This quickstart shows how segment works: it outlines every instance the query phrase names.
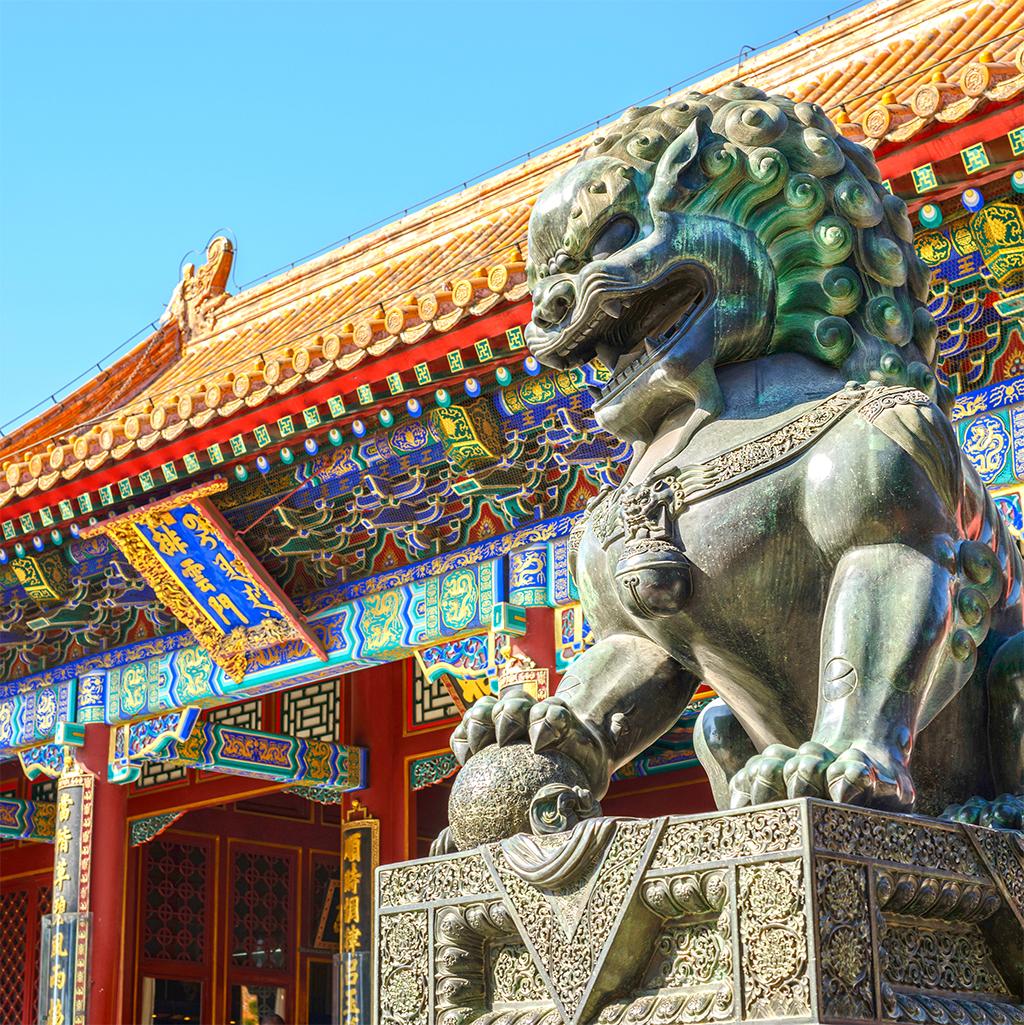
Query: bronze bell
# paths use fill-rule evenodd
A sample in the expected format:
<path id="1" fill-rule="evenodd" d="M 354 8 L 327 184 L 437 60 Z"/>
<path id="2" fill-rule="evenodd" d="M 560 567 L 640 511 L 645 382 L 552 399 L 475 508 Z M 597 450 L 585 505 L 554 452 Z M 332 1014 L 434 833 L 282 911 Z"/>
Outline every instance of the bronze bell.
<path id="1" fill-rule="evenodd" d="M 669 540 L 650 538 L 628 540 L 616 565 L 615 573 L 624 607 L 634 615 L 650 620 L 677 614 L 692 593 L 691 563 L 680 546 Z"/>

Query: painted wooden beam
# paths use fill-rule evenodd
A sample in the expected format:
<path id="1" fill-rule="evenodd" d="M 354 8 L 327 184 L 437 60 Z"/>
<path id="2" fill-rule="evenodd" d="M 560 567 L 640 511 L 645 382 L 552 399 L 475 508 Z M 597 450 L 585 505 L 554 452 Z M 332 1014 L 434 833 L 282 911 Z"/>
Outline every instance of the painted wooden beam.
<path id="1" fill-rule="evenodd" d="M 64 765 L 64 748 L 56 742 L 48 742 L 20 750 L 18 756 L 23 771 L 30 781 L 34 781 L 43 777 L 54 779 L 58 778 Z"/>
<path id="2" fill-rule="evenodd" d="M 490 631 L 514 634 L 521 629 L 516 608 L 507 603 L 504 557 L 517 548 L 549 545 L 548 603 L 560 606 L 575 601 L 567 568 L 567 537 L 579 514 L 572 513 L 525 527 L 418 564 L 326 590 L 301 603 L 318 645 L 328 654 L 324 663 L 298 638 L 263 651 L 247 652 L 244 679 L 233 681 L 187 631 L 145 640 L 0 685 L 0 759 L 53 738 L 57 722 L 125 724 L 190 706 L 212 707 L 260 696 L 324 678 L 402 659 L 418 650 Z"/>
<path id="3" fill-rule="evenodd" d="M 337 790 L 359 790 L 365 786 L 367 749 L 334 743 L 237 728 L 221 724 L 198 723 L 186 740 L 171 740 L 162 750 L 142 749 L 137 756 L 142 761 L 172 761 L 192 768 L 233 775 L 245 776 L 311 789 L 311 798 Z"/>
<path id="4" fill-rule="evenodd" d="M 55 802 L 38 802 L 5 796 L 0 798 L 0 839 L 29 840 L 52 843 L 54 839 L 54 830 L 56 806 Z"/>

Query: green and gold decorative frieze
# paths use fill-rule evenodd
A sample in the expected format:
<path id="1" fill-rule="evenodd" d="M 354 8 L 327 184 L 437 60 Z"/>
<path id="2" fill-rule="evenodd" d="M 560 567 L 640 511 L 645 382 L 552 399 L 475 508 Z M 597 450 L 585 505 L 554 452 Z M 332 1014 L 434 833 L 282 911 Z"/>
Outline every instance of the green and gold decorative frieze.
<path id="1" fill-rule="evenodd" d="M 14 576 L 27 595 L 43 605 L 59 602 L 67 597 L 69 589 L 69 571 L 67 563 L 59 552 L 52 551 L 39 555 L 26 555 L 12 560 L 10 566 Z"/>
<path id="2" fill-rule="evenodd" d="M 159 749 L 141 749 L 136 758 L 150 761 L 171 761 L 191 768 L 250 777 L 315 789 L 359 790 L 365 786 L 366 749 L 334 743 L 251 730 L 204 722 L 196 725 L 184 740 L 170 740 Z"/>
<path id="3" fill-rule="evenodd" d="M 505 439 L 503 427 L 489 400 L 482 398 L 472 403 L 435 408 L 430 415 L 431 426 L 454 465 L 461 469 L 465 469 L 494 462 L 500 458 L 504 449 Z"/>
<path id="4" fill-rule="evenodd" d="M 54 827 L 57 805 L 53 802 L 39 802 L 19 799 L 7 795 L 0 797 L 0 839 L 24 839 L 52 843 L 54 838 Z"/>

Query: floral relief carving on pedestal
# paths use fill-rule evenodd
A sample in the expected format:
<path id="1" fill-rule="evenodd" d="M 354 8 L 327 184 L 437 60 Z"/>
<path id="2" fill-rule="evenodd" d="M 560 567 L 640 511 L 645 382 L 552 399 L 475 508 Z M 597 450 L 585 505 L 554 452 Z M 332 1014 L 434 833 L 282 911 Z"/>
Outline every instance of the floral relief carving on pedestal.
<path id="1" fill-rule="evenodd" d="M 885 974 L 888 982 L 894 985 L 904 985 L 921 989 L 934 989 L 971 994 L 984 993 L 1008 997 L 1009 991 L 992 962 L 982 935 L 973 927 L 962 927 L 958 930 L 929 927 L 924 921 L 910 925 L 889 926 L 884 930 Z"/>
<path id="2" fill-rule="evenodd" d="M 488 1008 L 489 995 L 488 946 L 519 938 L 508 910 L 499 898 L 486 902 L 463 904 L 437 909 L 434 921 L 434 996 L 436 1025 L 460 1025 Z"/>
<path id="3" fill-rule="evenodd" d="M 490 976 L 494 1005 L 544 1002 L 550 1005 L 550 996 L 539 976 L 529 953 L 522 943 L 510 943 L 499 946 L 490 953 Z"/>
<path id="4" fill-rule="evenodd" d="M 774 861 L 762 864 L 742 865 L 739 869 L 739 910 L 741 963 L 744 982 L 744 1017 L 748 1019 L 778 1018 L 805 1014 L 810 1010 L 810 993 L 807 972 L 807 936 L 804 912 L 803 871 L 800 861 Z"/>
<path id="5" fill-rule="evenodd" d="M 992 871 L 993 878 L 997 881 L 1017 918 L 1024 923 L 1024 839 L 1021 835 L 979 827 L 967 826 L 968 834 L 977 849 Z"/>
<path id="6" fill-rule="evenodd" d="M 382 964 L 379 985 L 380 1017 L 381 1025 L 427 1025 L 429 1018 L 429 968 L 428 949 L 425 940 L 427 933 L 427 911 L 417 910 L 379 916 L 379 950 Z"/>
<path id="7" fill-rule="evenodd" d="M 812 803 L 813 839 L 816 848 L 842 855 L 863 857 L 921 868 L 961 873 L 984 878 L 984 869 L 975 852 L 959 826 L 936 822 L 926 826 L 904 816 L 865 812 L 858 808 Z"/>
<path id="8" fill-rule="evenodd" d="M 383 868 L 378 874 L 376 995 L 379 1025 L 711 1025 L 791 1019 L 931 1025 L 1024 1025 L 1010 947 L 1021 939 L 1010 910 L 1023 862 L 1017 836 L 933 820 L 811 801 L 727 813 L 658 820 L 603 820 L 605 825 L 487 845 L 476 850 Z"/>
<path id="9" fill-rule="evenodd" d="M 461 897 L 484 896 L 494 893 L 495 886 L 478 851 L 455 857 L 406 863 L 390 868 L 381 869 L 378 878 L 378 898 L 380 907 L 397 907 L 436 900 L 445 900 Z"/>
<path id="10" fill-rule="evenodd" d="M 552 993 L 567 1020 L 574 1018 L 603 964 L 604 954 L 620 915 L 631 898 L 644 864 L 644 857 L 656 821 L 619 822 L 605 854 L 593 868 L 593 885 L 580 888 L 577 898 L 583 902 L 576 927 L 567 935 L 564 909 L 559 913 L 541 890 L 522 880 L 507 860 L 500 844 L 489 847 L 496 875 L 517 918 L 537 966 L 547 976 Z"/>
<path id="11" fill-rule="evenodd" d="M 652 862 L 652 869 L 714 862 L 732 858 L 796 850 L 801 844 L 801 812 L 797 805 L 785 805 L 777 808 L 758 809 L 740 814 L 717 815 L 704 818 L 669 822 Z"/>
<path id="12" fill-rule="evenodd" d="M 815 865 L 820 953 L 822 1013 L 830 1017 L 843 1018 L 874 1018 L 874 995 L 866 869 L 862 866 L 841 861 L 821 859 Z"/>

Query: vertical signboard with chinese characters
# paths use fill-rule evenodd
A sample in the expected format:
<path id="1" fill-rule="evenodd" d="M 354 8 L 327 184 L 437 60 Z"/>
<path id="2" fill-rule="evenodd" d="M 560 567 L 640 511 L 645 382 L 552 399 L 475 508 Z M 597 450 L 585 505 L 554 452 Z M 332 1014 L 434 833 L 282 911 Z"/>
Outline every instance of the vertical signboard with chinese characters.
<path id="1" fill-rule="evenodd" d="M 58 780 L 54 838 L 53 901 L 51 914 L 43 916 L 39 994 L 39 1021 L 45 1025 L 84 1025 L 88 987 L 87 971 L 90 916 L 88 912 L 91 863 L 93 807 L 93 776 L 83 771 L 66 771 Z"/>
<path id="2" fill-rule="evenodd" d="M 340 970 L 340 1020 L 343 1025 L 359 1025 L 370 1020 L 370 997 L 374 872 L 379 862 L 379 820 L 369 817 L 357 801 L 342 826 L 342 849 L 340 907 L 340 935 L 341 947 Z"/>

